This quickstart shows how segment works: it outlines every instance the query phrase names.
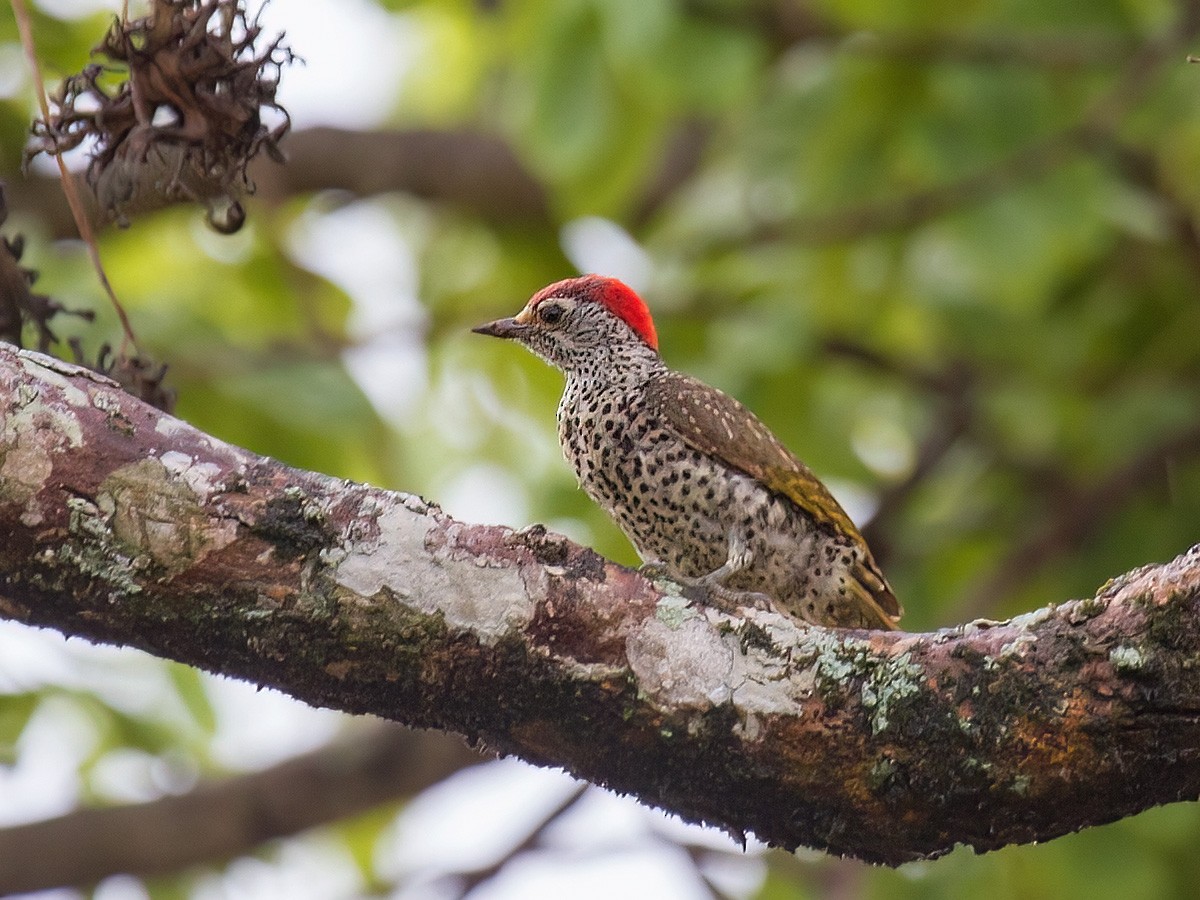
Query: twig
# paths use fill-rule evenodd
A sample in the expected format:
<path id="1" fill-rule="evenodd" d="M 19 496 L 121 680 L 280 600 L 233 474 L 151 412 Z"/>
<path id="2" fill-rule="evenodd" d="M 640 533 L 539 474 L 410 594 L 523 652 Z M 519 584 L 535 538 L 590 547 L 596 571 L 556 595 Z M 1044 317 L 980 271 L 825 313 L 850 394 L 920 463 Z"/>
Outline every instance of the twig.
<path id="1" fill-rule="evenodd" d="M 894 518 L 904 507 L 911 496 L 937 467 L 957 441 L 967 433 L 975 422 L 975 389 L 979 376 L 966 361 L 953 361 L 941 371 L 928 371 L 905 361 L 891 358 L 870 347 L 841 338 L 832 338 L 823 343 L 823 349 L 828 354 L 856 361 L 934 396 L 934 420 L 918 450 L 913 468 L 904 479 L 881 490 L 875 513 L 862 530 L 877 560 L 884 566 L 891 550 L 888 536 Z"/>
<path id="2" fill-rule="evenodd" d="M 1097 148 L 1110 156 L 1119 174 L 1140 188 L 1149 192 L 1162 202 L 1169 214 L 1171 228 L 1192 270 L 1200 277 L 1200 231 L 1190 205 L 1181 199 L 1168 185 L 1158 160 L 1150 149 L 1136 146 L 1123 141 L 1116 133 L 1098 133 L 1095 137 Z"/>
<path id="3" fill-rule="evenodd" d="M 123 330 L 122 355 L 126 352 L 126 342 L 132 345 L 135 350 L 139 350 L 136 338 L 127 315 L 108 279 L 101 260 L 95 235 L 76 182 L 69 172 L 62 154 L 55 150 L 53 155 L 59 168 L 61 185 L 80 236 L 86 245 L 91 262 L 99 280 L 116 312 Z M 34 83 L 36 97 L 43 115 L 43 120 L 49 123 L 51 114 L 45 85 L 41 74 L 28 11 L 24 0 L 10 0 L 18 28 L 22 45 Z"/>
<path id="4" fill-rule="evenodd" d="M 536 826 L 520 841 L 514 845 L 502 856 L 494 862 L 468 871 L 451 873 L 447 876 L 461 880 L 460 898 L 465 898 L 476 888 L 498 875 L 504 867 L 521 855 L 535 849 L 539 846 L 550 827 L 582 798 L 590 786 L 585 782 L 580 784 L 558 804 L 546 814 Z"/>

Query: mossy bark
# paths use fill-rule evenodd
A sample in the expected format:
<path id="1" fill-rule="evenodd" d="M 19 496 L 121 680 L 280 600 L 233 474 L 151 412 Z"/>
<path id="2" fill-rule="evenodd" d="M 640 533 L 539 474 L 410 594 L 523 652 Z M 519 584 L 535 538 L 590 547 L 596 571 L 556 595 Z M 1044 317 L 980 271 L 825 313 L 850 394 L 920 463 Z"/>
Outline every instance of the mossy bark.
<path id="1" fill-rule="evenodd" d="M 1200 545 L 1171 563 L 1122 575 L 1092 598 L 1047 608 L 1004 623 L 977 622 L 926 635 L 805 628 L 761 609 L 727 613 L 687 605 L 673 592 L 538 527 L 520 531 L 457 522 L 418 498 L 302 472 L 227 445 L 124 395 L 105 378 L 0 344 L 0 615 L 96 640 L 133 645 L 163 656 L 279 689 L 308 702 L 459 733 L 535 763 L 556 766 L 676 813 L 787 847 L 810 846 L 887 864 L 940 855 L 961 842 L 981 850 L 1052 837 L 1200 792 Z"/>

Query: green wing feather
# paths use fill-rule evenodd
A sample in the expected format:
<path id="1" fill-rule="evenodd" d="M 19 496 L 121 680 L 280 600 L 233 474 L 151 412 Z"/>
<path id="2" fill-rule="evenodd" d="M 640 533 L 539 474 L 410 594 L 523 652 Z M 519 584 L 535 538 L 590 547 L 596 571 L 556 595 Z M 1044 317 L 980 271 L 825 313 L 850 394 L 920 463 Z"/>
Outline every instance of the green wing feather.
<path id="1" fill-rule="evenodd" d="M 788 499 L 828 533 L 846 535 L 861 551 L 860 563 L 852 573 L 863 590 L 861 598 L 877 615 L 882 626 L 893 628 L 902 610 L 883 574 L 875 562 L 865 541 L 852 521 L 829 491 L 804 463 L 785 447 L 755 415 L 734 398 L 692 377 L 677 373 L 669 373 L 649 381 L 646 388 L 650 415 L 664 421 L 688 446 L 754 478 L 771 491 Z"/>

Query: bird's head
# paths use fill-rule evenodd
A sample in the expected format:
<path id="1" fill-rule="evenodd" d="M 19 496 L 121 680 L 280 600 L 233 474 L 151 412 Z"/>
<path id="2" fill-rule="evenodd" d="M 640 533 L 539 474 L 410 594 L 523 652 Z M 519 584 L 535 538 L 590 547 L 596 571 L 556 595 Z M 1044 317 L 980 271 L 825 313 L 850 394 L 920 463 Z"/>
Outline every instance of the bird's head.
<path id="1" fill-rule="evenodd" d="M 617 279 L 598 275 L 587 275 L 551 284 L 536 293 L 515 317 L 498 320 L 473 328 L 476 333 L 517 340 L 551 364 L 567 372 L 622 358 L 657 357 L 657 335 L 648 307 L 633 290 Z"/>

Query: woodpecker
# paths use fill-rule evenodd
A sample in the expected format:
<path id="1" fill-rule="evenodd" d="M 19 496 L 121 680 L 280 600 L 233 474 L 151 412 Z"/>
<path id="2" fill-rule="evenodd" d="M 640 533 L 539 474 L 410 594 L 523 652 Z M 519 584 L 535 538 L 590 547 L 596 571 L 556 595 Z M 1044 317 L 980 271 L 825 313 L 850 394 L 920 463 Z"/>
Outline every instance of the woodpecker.
<path id="1" fill-rule="evenodd" d="M 655 327 L 647 306 L 630 287 L 611 277 L 587 275 L 557 282 L 537 292 L 515 317 L 496 320 L 473 329 L 476 333 L 515 340 L 564 373 L 567 381 L 557 411 L 560 444 L 584 491 L 617 522 L 644 561 L 643 569 L 700 589 L 711 601 L 756 606 L 765 595 L 776 610 L 802 622 L 832 627 L 894 629 L 903 610 L 853 522 L 821 482 L 754 414 L 732 397 L 688 375 L 670 370 L 659 354 Z"/>

